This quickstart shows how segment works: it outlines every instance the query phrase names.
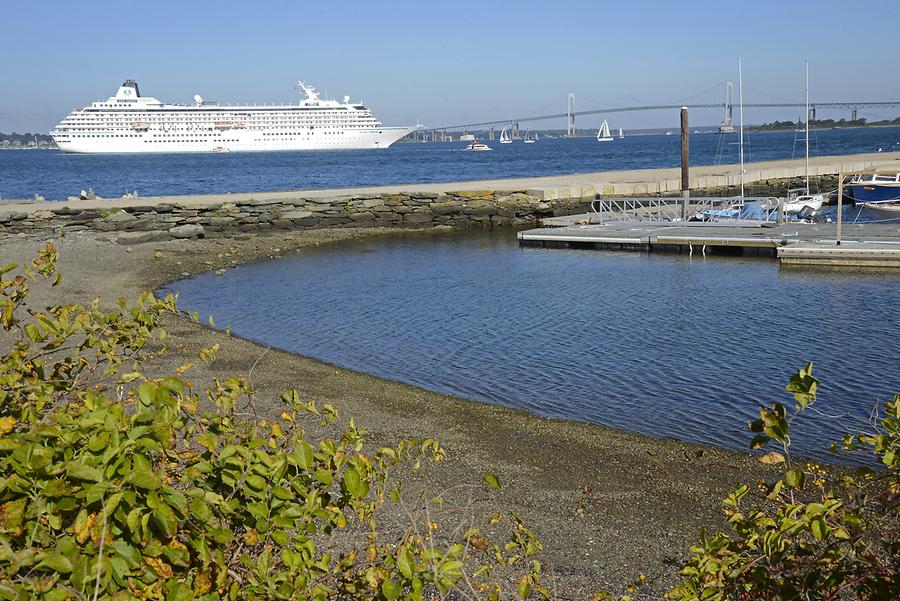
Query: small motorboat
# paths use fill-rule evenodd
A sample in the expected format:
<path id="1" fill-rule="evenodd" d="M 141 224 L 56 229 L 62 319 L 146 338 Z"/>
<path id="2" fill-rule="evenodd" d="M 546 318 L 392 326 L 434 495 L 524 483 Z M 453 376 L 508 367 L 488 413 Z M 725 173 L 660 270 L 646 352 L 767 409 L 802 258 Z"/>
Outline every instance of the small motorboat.
<path id="1" fill-rule="evenodd" d="M 221 146 L 217 146 L 212 149 L 212 152 L 221 153 L 226 153 L 231 151 L 226 147 L 222 146 Z"/>
<path id="2" fill-rule="evenodd" d="M 469 144 L 466 149 L 468 151 L 490 151 L 493 149 L 485 144 L 476 140 L 472 140 Z"/>

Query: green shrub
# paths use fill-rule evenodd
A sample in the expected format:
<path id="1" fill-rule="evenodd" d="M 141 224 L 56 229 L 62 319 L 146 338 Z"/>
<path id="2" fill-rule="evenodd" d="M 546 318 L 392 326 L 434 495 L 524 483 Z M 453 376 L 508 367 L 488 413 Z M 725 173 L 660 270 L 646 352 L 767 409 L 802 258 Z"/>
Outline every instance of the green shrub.
<path id="1" fill-rule="evenodd" d="M 336 435 L 315 440 L 304 430 L 303 423 L 330 432 L 340 423 L 332 406 L 317 407 L 290 390 L 283 398 L 285 410 L 277 420 L 245 415 L 238 407 L 252 392 L 247 381 L 233 377 L 211 383 L 202 398 L 184 377 L 188 363 L 170 377 L 150 378 L 141 373 L 142 362 L 166 337 L 160 319 L 177 311 L 173 297 L 158 299 L 146 293 L 132 306 L 121 300 L 116 310 L 70 304 L 38 310 L 28 304 L 30 288 L 48 278 L 57 285 L 56 252 L 49 244 L 23 273 L 9 278 L 15 264 L 0 269 L 0 326 L 12 345 L 0 362 L 0 599 L 17 599 L 421 599 L 429 590 L 442 597 L 454 589 L 459 596 L 499 598 L 510 578 L 520 597 L 547 597 L 536 555 L 541 544 L 516 516 L 498 514 L 470 520 L 469 528 L 445 534 L 433 520 L 438 511 L 418 512 L 405 501 L 393 470 L 416 470 L 422 460 L 441 460 L 445 454 L 436 440 L 406 440 L 368 454 L 363 451 L 365 433 L 350 420 Z M 388 503 L 402 507 L 411 516 L 405 528 L 385 529 L 378 516 Z M 504 533 L 493 541 L 477 528 L 483 522 Z M 216 348 L 201 351 L 203 361 L 214 356 Z M 493 488 L 500 485 L 495 476 L 484 478 Z"/>
<path id="2" fill-rule="evenodd" d="M 883 415 L 872 433 L 848 436 L 841 443 L 845 451 L 863 455 L 869 466 L 836 475 L 813 464 L 798 467 L 791 459 L 790 423 L 815 403 L 818 380 L 812 376 L 813 364 L 808 364 L 792 377 L 786 389 L 795 397 L 792 413 L 780 402 L 760 409 L 760 417 L 749 425 L 756 434 L 750 446 L 761 449 L 772 442 L 781 444 L 781 452 L 771 451 L 761 458 L 764 462 L 785 466 L 781 478 L 762 486 L 764 498 L 760 508 L 745 508 L 744 499 L 752 489 L 747 485 L 740 486 L 725 501 L 725 513 L 731 532 L 705 536 L 692 549 L 693 555 L 682 571 L 683 582 L 666 596 L 673 600 L 769 599 L 773 600 L 842 599 L 874 599 L 895 600 L 900 598 L 900 484 L 898 480 L 898 425 L 900 421 L 900 395 L 885 403 Z"/>

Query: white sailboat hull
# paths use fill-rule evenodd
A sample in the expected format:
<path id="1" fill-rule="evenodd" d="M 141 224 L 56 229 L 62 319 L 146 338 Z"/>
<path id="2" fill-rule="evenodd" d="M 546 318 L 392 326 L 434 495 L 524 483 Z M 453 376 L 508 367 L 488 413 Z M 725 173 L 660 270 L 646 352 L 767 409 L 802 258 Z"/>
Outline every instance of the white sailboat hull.
<path id="1" fill-rule="evenodd" d="M 815 195 L 807 195 L 792 199 L 784 202 L 783 209 L 786 214 L 799 214 L 804 208 L 808 207 L 816 211 L 820 210 L 824 203 L 824 196 L 820 194 Z"/>

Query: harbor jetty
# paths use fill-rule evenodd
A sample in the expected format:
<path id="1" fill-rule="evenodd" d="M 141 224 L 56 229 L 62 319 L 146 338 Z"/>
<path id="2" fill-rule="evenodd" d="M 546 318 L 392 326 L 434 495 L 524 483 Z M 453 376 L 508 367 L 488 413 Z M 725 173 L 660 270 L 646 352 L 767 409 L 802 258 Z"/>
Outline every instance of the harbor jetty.
<path id="1" fill-rule="evenodd" d="M 688 252 L 735 248 L 780 257 L 783 262 L 881 266 L 900 263 L 900 228 L 891 226 L 851 228 L 846 231 L 848 243 L 838 252 L 828 248 L 827 241 L 835 238 L 827 227 L 811 228 L 803 225 L 794 236 L 786 230 L 763 229 L 750 235 L 742 228 L 674 230 L 656 231 L 664 226 L 628 226 L 628 234 L 609 224 L 586 231 L 579 223 L 579 217 L 565 221 L 566 216 L 584 214 L 596 198 L 645 196 L 666 197 L 681 196 L 681 173 L 678 168 L 618 171 L 533 178 L 317 190 L 177 196 L 71 199 L 64 201 L 7 201 L 0 204 L 0 233 L 26 233 L 38 230 L 72 232 L 91 230 L 111 233 L 116 241 L 123 244 L 282 230 L 358 227 L 523 227 L 540 225 L 569 225 L 554 232 L 538 231 L 521 233 L 521 242 L 547 246 L 592 244 L 597 248 L 621 248 L 649 250 L 680 248 Z M 770 197 L 797 183 L 806 170 L 803 159 L 746 164 L 743 180 L 749 192 Z M 810 160 L 810 174 L 833 181 L 837 173 L 877 168 L 900 169 L 900 153 L 867 154 L 817 158 Z M 742 180 L 737 165 L 693 167 L 689 182 L 691 195 L 735 195 Z M 866 245 L 851 253 L 852 241 Z"/>

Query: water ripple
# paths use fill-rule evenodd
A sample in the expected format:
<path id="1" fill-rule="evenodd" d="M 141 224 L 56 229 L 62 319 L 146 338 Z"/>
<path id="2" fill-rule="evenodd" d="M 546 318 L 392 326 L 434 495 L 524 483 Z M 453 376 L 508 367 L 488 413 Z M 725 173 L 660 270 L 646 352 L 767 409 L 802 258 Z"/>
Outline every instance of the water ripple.
<path id="1" fill-rule="evenodd" d="M 841 423 L 864 423 L 876 399 L 885 400 L 900 384 L 900 355 L 892 312 L 900 302 L 900 273 L 828 273 L 779 269 L 776 263 L 760 259 L 714 258 L 579 251 L 519 249 L 510 233 L 475 233 L 424 240 L 421 235 L 358 243 L 235 268 L 218 278 L 207 274 L 171 285 L 185 308 L 213 314 L 218 324 L 231 324 L 234 333 L 305 355 L 438 391 L 523 409 L 546 416 L 598 423 L 645 433 L 744 449 L 749 438 L 745 425 L 765 402 L 790 401 L 783 388 L 790 373 L 807 361 L 814 360 L 822 381 L 817 408 L 839 420 L 809 414 L 797 425 L 799 450 L 818 457 L 843 430 Z"/>

